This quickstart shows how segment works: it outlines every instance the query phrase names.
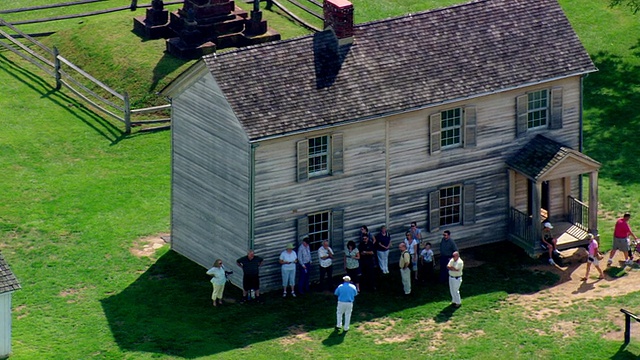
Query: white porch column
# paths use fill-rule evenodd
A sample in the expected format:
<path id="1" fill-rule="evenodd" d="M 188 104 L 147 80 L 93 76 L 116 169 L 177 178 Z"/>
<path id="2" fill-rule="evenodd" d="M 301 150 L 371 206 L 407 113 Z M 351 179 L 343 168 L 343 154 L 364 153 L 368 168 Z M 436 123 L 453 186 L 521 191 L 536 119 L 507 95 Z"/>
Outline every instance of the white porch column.
<path id="1" fill-rule="evenodd" d="M 510 169 L 508 169 L 508 178 L 509 204 L 510 208 L 514 208 L 516 204 L 515 200 L 516 194 L 516 174 L 514 170 Z"/>
<path id="2" fill-rule="evenodd" d="M 530 180 L 532 185 L 532 199 L 529 200 L 532 201 L 532 231 L 534 243 L 534 247 L 538 245 L 541 239 L 541 217 L 540 213 L 541 207 L 541 202 L 542 186 L 541 182 L 535 182 L 532 180 Z"/>

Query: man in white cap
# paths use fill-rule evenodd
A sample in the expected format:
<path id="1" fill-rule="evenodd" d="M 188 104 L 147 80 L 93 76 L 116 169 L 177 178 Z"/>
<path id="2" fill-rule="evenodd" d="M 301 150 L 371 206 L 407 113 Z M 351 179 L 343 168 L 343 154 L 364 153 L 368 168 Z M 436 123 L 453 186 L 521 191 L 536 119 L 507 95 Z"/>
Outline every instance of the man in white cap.
<path id="1" fill-rule="evenodd" d="M 542 240 L 542 244 L 541 242 L 542 247 L 548 250 L 549 258 L 549 264 L 555 265 L 553 258 L 553 254 L 559 254 L 556 248 L 557 240 L 553 235 L 551 231 L 554 228 L 550 222 L 545 222 L 543 225 Z"/>
<path id="2" fill-rule="evenodd" d="M 455 251 L 452 257 L 449 261 L 447 267 L 449 275 L 449 282 L 450 292 L 452 299 L 452 306 L 458 309 L 461 305 L 461 298 L 459 290 L 462 282 L 462 274 L 464 265 L 463 261 L 460 257 L 458 251 Z"/>
<path id="3" fill-rule="evenodd" d="M 351 279 L 348 275 L 343 277 L 343 283 L 337 287 L 334 293 L 338 298 L 337 309 L 337 315 L 336 332 L 342 328 L 343 328 L 344 332 L 348 332 L 350 325 L 350 321 L 353 308 L 354 297 L 358 294 L 356 287 L 350 283 Z M 343 313 L 344 315 L 344 328 L 343 325 Z"/>

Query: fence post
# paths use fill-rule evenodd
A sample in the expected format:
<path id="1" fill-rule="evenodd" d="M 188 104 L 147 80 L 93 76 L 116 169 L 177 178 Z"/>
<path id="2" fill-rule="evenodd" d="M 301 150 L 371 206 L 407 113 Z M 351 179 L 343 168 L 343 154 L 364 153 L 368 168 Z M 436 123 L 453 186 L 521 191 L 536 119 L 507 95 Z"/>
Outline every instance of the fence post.
<path id="1" fill-rule="evenodd" d="M 630 342 L 631 322 L 631 318 L 630 314 L 626 313 L 625 314 L 625 329 L 624 340 L 624 344 L 628 344 Z"/>
<path id="2" fill-rule="evenodd" d="M 125 132 L 126 134 L 130 134 L 131 130 L 131 114 L 130 101 L 129 97 L 128 92 L 124 92 L 124 112 L 125 128 Z"/>
<path id="3" fill-rule="evenodd" d="M 61 88 L 61 75 L 60 73 L 61 65 L 60 61 L 58 57 L 59 53 L 57 47 L 53 47 L 54 63 L 54 69 L 56 85 L 56 90 L 60 90 Z"/>

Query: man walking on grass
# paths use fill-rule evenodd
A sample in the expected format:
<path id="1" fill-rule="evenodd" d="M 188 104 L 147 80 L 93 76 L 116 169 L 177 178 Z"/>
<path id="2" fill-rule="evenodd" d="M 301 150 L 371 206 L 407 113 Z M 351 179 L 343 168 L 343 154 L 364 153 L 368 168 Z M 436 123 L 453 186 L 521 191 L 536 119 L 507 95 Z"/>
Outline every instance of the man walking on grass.
<path id="1" fill-rule="evenodd" d="M 351 279 L 348 275 L 343 277 L 343 283 L 337 287 L 334 293 L 338 298 L 337 309 L 336 316 L 337 314 L 336 331 L 339 331 L 342 327 L 345 333 L 350 329 L 350 321 L 353 308 L 354 299 L 358 293 L 356 287 L 350 283 Z M 343 325 L 343 314 L 344 316 L 344 328 Z"/>
<path id="2" fill-rule="evenodd" d="M 629 266 L 632 262 L 630 258 L 628 253 L 629 247 L 629 238 L 630 234 L 637 241 L 637 236 L 632 232 L 629 224 L 628 223 L 630 219 L 631 215 L 629 213 L 625 213 L 623 218 L 618 219 L 615 225 L 613 237 L 613 247 L 610 253 L 609 258 L 607 262 L 607 266 L 612 265 L 614 256 L 617 250 L 621 250 L 624 255 L 625 259 L 625 264 Z"/>

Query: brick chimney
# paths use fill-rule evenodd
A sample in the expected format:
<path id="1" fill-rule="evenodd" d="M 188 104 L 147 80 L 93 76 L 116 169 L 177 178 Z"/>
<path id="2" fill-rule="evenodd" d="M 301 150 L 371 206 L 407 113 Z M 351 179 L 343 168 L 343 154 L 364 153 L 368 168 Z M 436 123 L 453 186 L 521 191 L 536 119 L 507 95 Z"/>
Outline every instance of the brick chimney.
<path id="1" fill-rule="evenodd" d="M 323 4 L 324 22 L 324 28 L 332 27 L 341 44 L 352 42 L 354 22 L 353 13 L 354 11 L 352 3 L 346 0 L 325 0 Z"/>

